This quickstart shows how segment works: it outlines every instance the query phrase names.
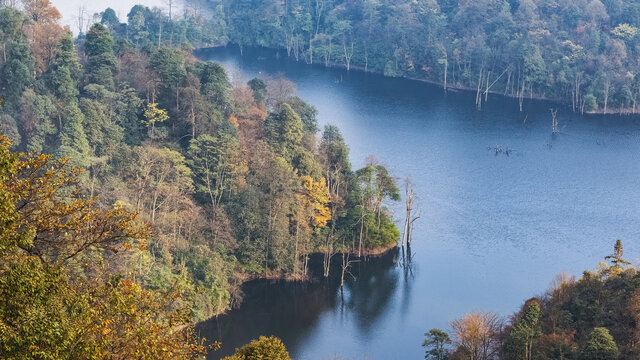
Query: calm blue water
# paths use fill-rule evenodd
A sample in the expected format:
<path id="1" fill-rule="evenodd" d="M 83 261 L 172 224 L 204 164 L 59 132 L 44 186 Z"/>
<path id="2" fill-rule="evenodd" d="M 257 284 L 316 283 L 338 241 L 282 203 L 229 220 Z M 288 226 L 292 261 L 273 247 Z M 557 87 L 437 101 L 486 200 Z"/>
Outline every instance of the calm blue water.
<path id="1" fill-rule="evenodd" d="M 242 57 L 236 48 L 203 50 L 198 56 L 223 63 L 231 77 L 245 81 L 257 75 L 282 74 L 297 84 L 299 96 L 319 109 L 319 123 L 339 125 L 350 148 L 354 167 L 362 166 L 368 154 L 373 154 L 401 180 L 408 177 L 415 183 L 421 216 L 415 227 L 412 267 L 408 270 L 393 262 L 397 254 L 362 265 L 358 280 L 349 282 L 342 294 L 334 282 L 297 285 L 259 282 L 246 286 L 247 298 L 240 309 L 201 325 L 203 334 L 221 341 L 224 349 L 211 358 L 232 352 L 234 348 L 261 334 L 281 336 L 295 359 L 423 359 L 423 333 L 434 327 L 448 329 L 448 322 L 472 311 L 487 310 L 506 316 L 516 311 L 525 299 L 544 293 L 555 274 L 564 271 L 577 275 L 596 266 L 611 250 L 616 239 L 623 239 L 627 258 L 640 264 L 640 192 L 637 184 L 640 173 L 640 122 L 620 117 L 580 117 L 563 108 L 557 112 L 561 134 L 551 136 L 550 103 L 525 101 L 525 111 L 520 113 L 516 102 L 493 95 L 483 112 L 475 111 L 475 94 L 449 92 L 445 97 L 441 88 L 426 83 L 306 65 L 287 60 L 286 53 L 246 48 Z M 391 204 L 399 222 L 403 222 L 402 204 Z M 509 156 L 495 153 L 495 145 L 513 150 Z"/>

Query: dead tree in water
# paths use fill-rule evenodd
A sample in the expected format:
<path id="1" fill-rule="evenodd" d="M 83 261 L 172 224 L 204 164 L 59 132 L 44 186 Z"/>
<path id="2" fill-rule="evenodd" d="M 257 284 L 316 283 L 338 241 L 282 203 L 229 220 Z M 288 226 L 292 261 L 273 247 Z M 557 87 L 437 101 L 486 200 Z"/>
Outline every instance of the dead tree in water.
<path id="1" fill-rule="evenodd" d="M 558 110 L 556 109 L 550 109 L 552 117 L 552 133 L 555 134 L 559 132 L 558 128 L 557 113 Z"/>
<path id="2" fill-rule="evenodd" d="M 405 179 L 405 192 L 406 214 L 405 222 L 403 230 L 403 235 L 401 244 L 403 248 L 406 240 L 408 246 L 411 242 L 411 235 L 413 227 L 413 223 L 421 216 L 412 214 L 413 210 L 414 202 L 416 200 L 416 196 L 413 187 L 413 185 L 409 179 Z"/>
<path id="3" fill-rule="evenodd" d="M 341 269 L 342 267 L 341 276 L 341 282 L 340 286 L 342 290 L 344 283 L 345 274 L 349 274 L 351 277 L 355 279 L 355 277 L 349 270 L 351 266 L 354 262 L 358 262 L 360 260 L 350 260 L 350 251 L 347 251 L 342 253 L 342 260 Z"/>

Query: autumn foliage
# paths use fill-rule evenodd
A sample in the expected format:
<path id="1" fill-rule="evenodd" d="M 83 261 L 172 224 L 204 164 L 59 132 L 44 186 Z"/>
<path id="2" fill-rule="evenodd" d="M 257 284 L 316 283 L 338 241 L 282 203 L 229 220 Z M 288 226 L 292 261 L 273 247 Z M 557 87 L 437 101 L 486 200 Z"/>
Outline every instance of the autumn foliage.
<path id="1" fill-rule="evenodd" d="M 74 185 L 80 170 L 69 165 L 68 159 L 55 159 L 51 156 L 10 152 L 10 140 L 0 134 L 0 357 L 8 359 L 18 358 L 67 359 L 189 359 L 208 350 L 186 325 L 190 322 L 189 302 L 179 291 L 159 292 L 141 288 L 135 281 L 135 274 L 117 274 L 110 271 L 110 256 L 144 249 L 146 238 L 151 235 L 149 225 L 138 222 L 136 215 L 118 207 L 103 210 L 96 207 L 96 199 L 82 197 L 74 191 Z"/>

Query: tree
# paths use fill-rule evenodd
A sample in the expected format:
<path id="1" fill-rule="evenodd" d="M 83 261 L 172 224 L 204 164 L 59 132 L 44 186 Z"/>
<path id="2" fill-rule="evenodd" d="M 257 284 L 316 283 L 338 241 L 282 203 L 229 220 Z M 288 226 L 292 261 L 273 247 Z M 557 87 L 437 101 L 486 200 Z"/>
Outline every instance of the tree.
<path id="1" fill-rule="evenodd" d="M 238 178 L 243 171 L 238 157 L 239 147 L 238 139 L 231 134 L 221 132 L 215 137 L 204 134 L 191 141 L 188 152 L 189 156 L 188 164 L 192 170 L 196 194 L 211 205 L 211 210 L 212 226 L 215 221 L 219 206 L 224 194 L 230 194 L 238 185 Z"/>
<path id="2" fill-rule="evenodd" d="M 267 97 L 267 86 L 264 80 L 258 78 L 254 78 L 247 83 L 253 92 L 254 100 L 256 104 L 261 105 L 265 105 Z"/>
<path id="3" fill-rule="evenodd" d="M 539 299 L 531 299 L 525 303 L 512 327 L 508 337 L 505 343 L 505 351 L 516 359 L 532 360 L 533 356 L 533 346 L 536 339 L 541 335 L 540 321 L 541 311 Z"/>
<path id="4" fill-rule="evenodd" d="M 253 340 L 248 344 L 236 350 L 234 355 L 224 358 L 224 360 L 242 360 L 259 359 L 282 360 L 289 360 L 291 359 L 284 345 L 281 340 L 275 337 L 266 337 L 262 336 L 257 340 Z"/>
<path id="5" fill-rule="evenodd" d="M 11 41 L 15 41 L 22 40 L 23 35 L 23 27 L 21 26 L 25 20 L 21 12 L 11 7 L 3 6 L 5 7 L 0 8 L 0 42 L 2 45 L 2 62 L 7 61 L 6 45 Z"/>
<path id="6" fill-rule="evenodd" d="M 167 111 L 163 109 L 159 108 L 157 103 L 148 103 L 143 115 L 144 117 L 142 123 L 147 127 L 151 127 L 150 135 L 152 138 L 154 134 L 155 124 L 158 123 L 163 123 L 170 118 L 169 117 Z"/>
<path id="7" fill-rule="evenodd" d="M 303 124 L 301 119 L 295 112 L 290 105 L 283 103 L 280 108 L 279 113 L 275 113 L 268 117 L 265 123 L 265 135 L 270 145 L 272 145 L 276 151 L 286 159 L 291 161 L 296 153 L 298 148 L 301 144 L 303 137 Z"/>
<path id="8" fill-rule="evenodd" d="M 86 169 L 90 166 L 90 162 L 89 158 L 90 154 L 90 147 L 83 127 L 84 117 L 77 104 L 74 100 L 65 107 L 63 116 L 64 120 L 62 129 L 60 133 L 60 145 L 57 153 L 60 158 L 69 157 L 74 165 Z"/>
<path id="9" fill-rule="evenodd" d="M 194 338 L 192 328 L 179 329 L 189 321 L 179 293 L 160 293 L 141 289 L 131 278 L 106 273 L 101 265 L 108 260 L 108 253 L 133 251 L 143 249 L 147 237 L 151 235 L 149 226 L 138 222 L 135 215 L 119 207 L 99 209 L 95 200 L 73 196 L 71 200 L 60 199 L 75 182 L 80 169 L 70 166 L 68 159 L 55 159 L 49 155 L 34 155 L 9 152 L 10 143 L 6 137 L 0 135 L 0 269 L 3 275 L 0 279 L 0 357 L 5 358 L 58 358 L 79 359 L 83 358 L 110 359 L 116 354 L 124 358 L 157 359 L 189 359 L 205 353 L 209 349 Z"/>
<path id="10" fill-rule="evenodd" d="M 7 114 L 0 114 L 0 133 L 5 134 L 5 136 L 9 138 L 15 146 L 19 146 L 22 140 L 22 138 L 19 131 L 18 126 L 14 118 Z"/>
<path id="11" fill-rule="evenodd" d="M 31 52 L 35 60 L 37 74 L 40 74 L 44 72 L 49 64 L 53 59 L 55 55 L 58 42 L 65 32 L 58 22 L 61 16 L 57 9 L 51 5 L 50 0 L 23 0 L 27 14 L 33 19 L 31 25 L 27 30 L 27 35 L 29 40 Z"/>
<path id="12" fill-rule="evenodd" d="M 614 246 L 614 253 L 605 257 L 605 260 L 610 260 L 612 264 L 612 269 L 619 270 L 626 266 L 632 264 L 622 258 L 624 253 L 623 246 L 621 240 L 617 240 Z"/>
<path id="13" fill-rule="evenodd" d="M 117 28 L 116 27 L 120 25 L 120 22 L 115 12 L 112 8 L 108 7 L 110 8 L 105 9 L 101 14 L 101 18 L 100 23 L 106 26 L 109 30 L 113 31 Z"/>
<path id="14" fill-rule="evenodd" d="M 186 70 L 184 66 L 184 54 L 178 49 L 167 47 L 161 47 L 151 55 L 150 63 L 151 68 L 159 74 L 163 86 L 168 90 L 175 89 L 175 96 L 176 106 L 179 106 L 179 86 L 186 77 Z"/>
<path id="15" fill-rule="evenodd" d="M 601 327 L 595 327 L 592 331 L 580 352 L 580 360 L 614 360 L 618 359 L 619 351 L 617 346 L 613 338 L 610 334 L 608 329 Z"/>
<path id="16" fill-rule="evenodd" d="M 115 88 L 114 81 L 114 77 L 117 71 L 117 60 L 113 50 L 114 42 L 107 28 L 99 23 L 95 23 L 87 33 L 84 46 L 87 59 L 86 75 L 87 73 L 89 83 L 93 83 L 105 86 L 109 90 L 113 91 Z"/>
<path id="17" fill-rule="evenodd" d="M 76 51 L 73 42 L 72 34 L 67 31 L 58 44 L 55 57 L 52 63 L 48 68 L 46 77 L 49 88 L 64 104 L 75 100 L 79 93 L 77 87 L 82 74 L 82 70 L 78 60 Z"/>
<path id="18" fill-rule="evenodd" d="M 231 85 L 225 70 L 220 64 L 212 62 L 207 62 L 202 65 L 200 80 L 200 91 L 205 96 L 219 109 L 224 110 L 226 113 L 228 106 L 228 98 Z"/>
<path id="19" fill-rule="evenodd" d="M 440 360 L 445 360 L 448 358 L 447 353 L 445 346 L 452 343 L 451 342 L 449 335 L 445 332 L 439 329 L 431 329 L 430 331 L 424 334 L 426 338 L 423 343 L 422 346 L 426 348 L 425 359 Z"/>
<path id="20" fill-rule="evenodd" d="M 6 44 L 6 60 L 0 69 L 0 95 L 4 100 L 3 107 L 5 111 L 11 115 L 16 115 L 18 111 L 20 96 L 27 87 L 31 86 L 34 81 L 35 61 L 31 55 L 28 47 L 25 43 L 12 41 Z"/>
<path id="21" fill-rule="evenodd" d="M 498 351 L 500 342 L 499 335 L 502 328 L 502 322 L 497 315 L 486 312 L 473 313 L 451 323 L 455 336 L 453 343 L 458 348 L 456 352 L 462 352 L 469 360 L 491 360 Z"/>

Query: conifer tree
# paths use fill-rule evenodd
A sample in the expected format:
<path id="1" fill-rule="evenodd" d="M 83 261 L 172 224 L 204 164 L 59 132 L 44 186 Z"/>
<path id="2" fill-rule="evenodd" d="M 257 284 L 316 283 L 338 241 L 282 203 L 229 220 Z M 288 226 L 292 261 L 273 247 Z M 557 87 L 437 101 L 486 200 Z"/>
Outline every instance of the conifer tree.
<path id="1" fill-rule="evenodd" d="M 13 41 L 6 44 L 6 53 L 7 59 L 2 65 L 0 72 L 0 97 L 4 99 L 3 107 L 6 112 L 13 116 L 17 115 L 20 97 L 25 89 L 31 85 L 34 81 L 35 61 L 31 55 L 27 43 Z"/>
<path id="2" fill-rule="evenodd" d="M 615 244 L 614 247 L 614 253 L 610 255 L 605 257 L 605 260 L 610 260 L 612 264 L 612 267 L 616 269 L 620 269 L 625 266 L 631 264 L 631 263 L 623 259 L 622 258 L 622 257 L 624 253 L 623 246 L 621 240 L 618 239 Z"/>
<path id="3" fill-rule="evenodd" d="M 580 353 L 580 360 L 617 360 L 619 355 L 619 350 L 613 338 L 610 334 L 608 328 L 596 327 L 590 334 L 588 339 Z"/>
<path id="4" fill-rule="evenodd" d="M 90 164 L 90 147 L 83 128 L 84 116 L 80 110 L 76 102 L 71 102 L 65 107 L 64 114 L 64 123 L 60 135 L 60 145 L 58 152 L 58 157 L 70 157 L 73 164 L 81 168 L 87 168 Z"/>
<path id="5" fill-rule="evenodd" d="M 91 28 L 86 35 L 85 52 L 88 58 L 86 71 L 89 76 L 89 82 L 104 86 L 109 90 L 113 91 L 115 86 L 114 83 L 114 76 L 117 70 L 117 60 L 113 50 L 114 42 L 107 28 L 103 24 L 96 23 Z"/>

